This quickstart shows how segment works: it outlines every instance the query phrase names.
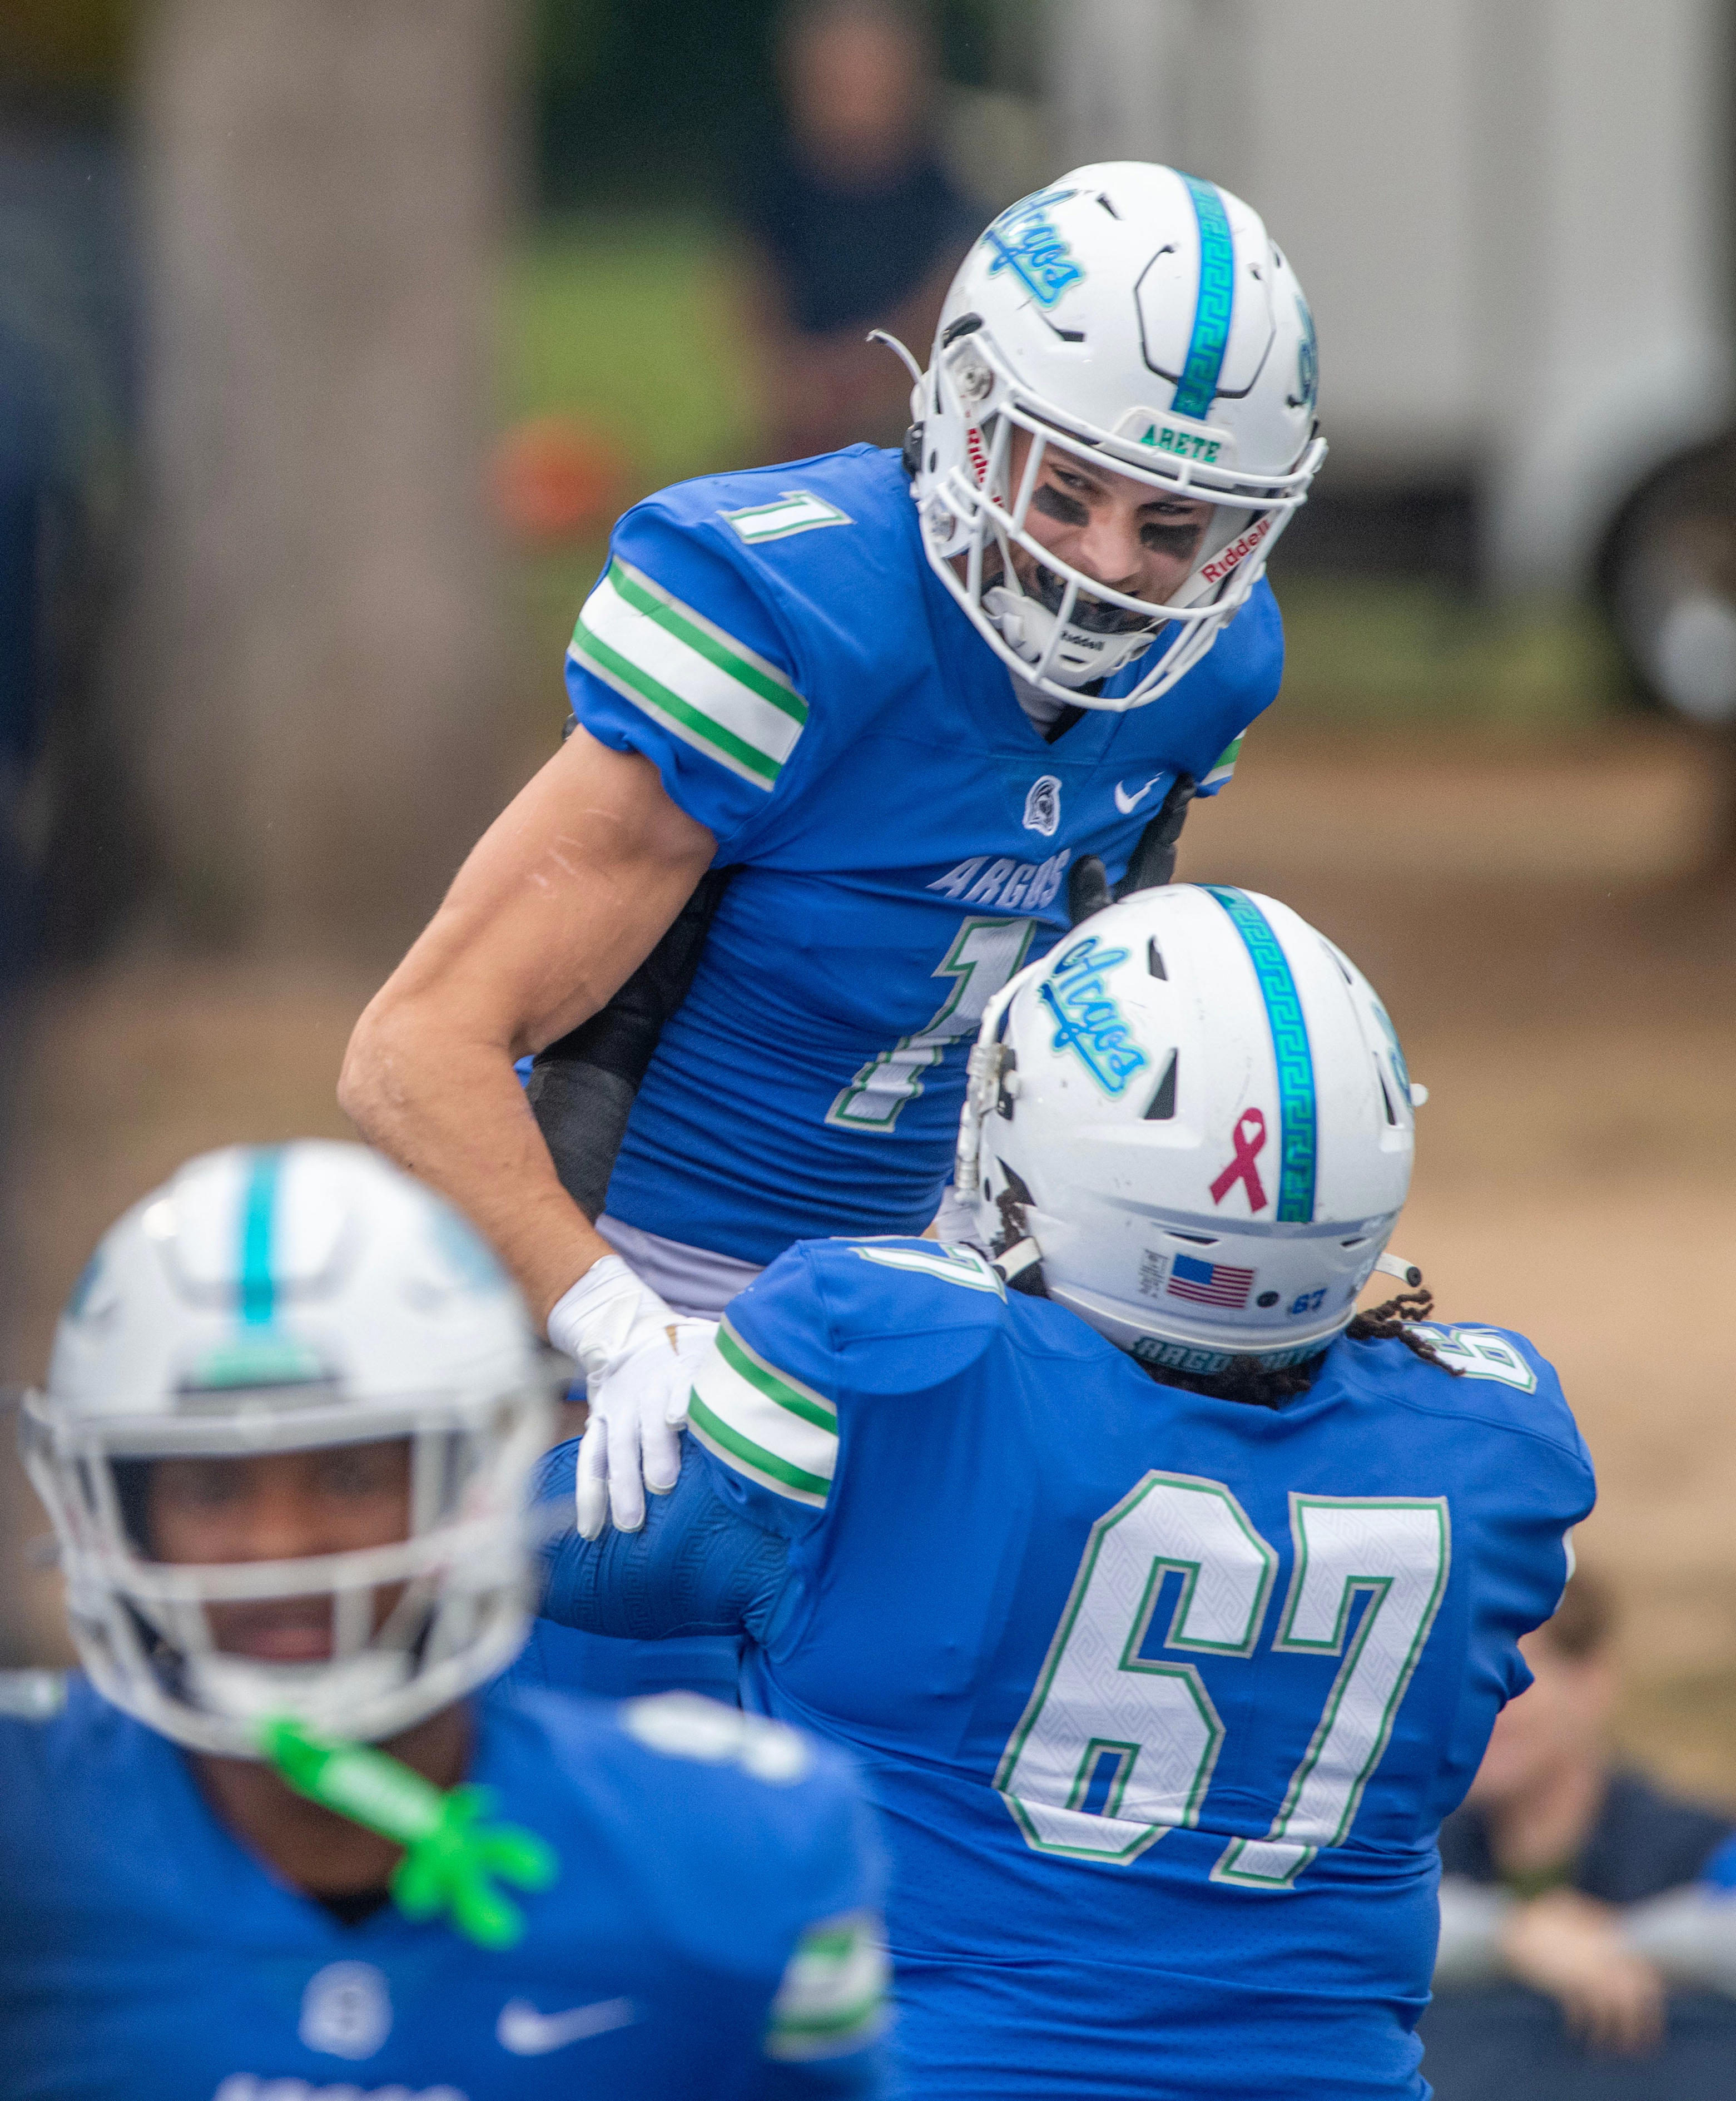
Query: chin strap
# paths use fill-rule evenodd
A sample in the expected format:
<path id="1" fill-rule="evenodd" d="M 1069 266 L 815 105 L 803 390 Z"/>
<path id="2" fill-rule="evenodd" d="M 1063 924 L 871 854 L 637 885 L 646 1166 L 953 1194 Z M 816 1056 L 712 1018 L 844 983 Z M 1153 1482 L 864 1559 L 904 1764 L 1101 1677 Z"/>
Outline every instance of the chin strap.
<path id="1" fill-rule="evenodd" d="M 492 1791 L 466 1785 L 443 1791 L 401 1762 L 371 1746 L 323 1740 L 290 1718 L 276 1718 L 261 1725 L 260 1741 L 265 1759 L 295 1793 L 404 1847 L 405 1856 L 390 1881 L 392 1897 L 405 1916 L 420 1922 L 447 1913 L 455 1930 L 485 1948 L 504 1948 L 516 1944 L 525 1929 L 522 1912 L 494 1886 L 497 1878 L 532 1892 L 549 1887 L 559 1875 L 558 1857 L 543 1840 L 519 1826 L 479 1821 L 493 1804 Z"/>

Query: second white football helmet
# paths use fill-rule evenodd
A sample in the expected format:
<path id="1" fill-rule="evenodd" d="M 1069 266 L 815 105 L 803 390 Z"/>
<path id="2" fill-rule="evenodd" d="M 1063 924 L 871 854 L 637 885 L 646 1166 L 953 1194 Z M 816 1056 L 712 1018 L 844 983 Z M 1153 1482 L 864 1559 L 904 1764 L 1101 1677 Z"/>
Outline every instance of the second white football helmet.
<path id="1" fill-rule="evenodd" d="M 1212 183 L 1145 162 L 1113 162 L 1081 166 L 1000 215 L 971 250 L 948 292 L 930 365 L 912 396 L 921 446 L 913 483 L 929 562 L 983 635 L 1014 670 L 1053 696 L 1082 706 L 1124 711 L 1165 692 L 1202 658 L 1262 574 L 1271 546 L 1305 495 L 1326 450 L 1315 424 L 1317 363 L 1314 323 L 1296 276 L 1252 209 Z M 1030 535 L 1026 521 L 1046 452 L 1053 447 L 1148 484 L 1157 495 L 1216 506 L 1193 573 L 1165 604 L 1133 598 L 1065 564 Z M 1093 688 L 1164 639 L 1170 642 L 1126 694 L 1108 698 Z M 1014 431 L 1031 440 L 1017 488 L 1011 475 Z M 1017 574 L 1015 545 L 1037 562 L 1034 590 Z"/>
<path id="2" fill-rule="evenodd" d="M 1034 1243 L 1048 1294 L 1145 1363 L 1210 1376 L 1240 1356 L 1276 1369 L 1317 1354 L 1348 1324 L 1407 1196 L 1413 1157 L 1413 1090 L 1395 1032 L 1371 985 L 1334 945 L 1282 903 L 1235 888 L 1177 886 L 1140 892 L 1091 918 L 990 1002 L 974 1054 L 955 1179 L 988 1244 L 1003 1250 L 1022 1233 Z"/>
<path id="3" fill-rule="evenodd" d="M 550 1373 L 516 1289 L 471 1228 L 441 1200 L 362 1146 L 310 1141 L 280 1148 L 233 1148 L 193 1160 L 106 1233 L 62 1316 L 45 1388 L 25 1397 L 21 1437 L 29 1472 L 55 1523 L 73 1636 L 87 1671 L 104 1696 L 175 1741 L 225 1756 L 258 1756 L 259 1722 L 281 1714 L 352 1739 L 378 1740 L 405 1728 L 504 1666 L 522 1643 L 530 1613 L 532 1570 L 524 1503 L 528 1473 L 551 1427 Z M 192 1565 L 156 1558 L 145 1521 L 148 1466 L 171 1458 L 232 1460 L 401 1440 L 407 1449 L 409 1521 L 402 1540 L 356 1550 Z M 319 1661 L 270 1661 L 224 1646 L 223 1616 L 286 1600 L 308 1600 L 327 1616 L 330 1651 Z"/>

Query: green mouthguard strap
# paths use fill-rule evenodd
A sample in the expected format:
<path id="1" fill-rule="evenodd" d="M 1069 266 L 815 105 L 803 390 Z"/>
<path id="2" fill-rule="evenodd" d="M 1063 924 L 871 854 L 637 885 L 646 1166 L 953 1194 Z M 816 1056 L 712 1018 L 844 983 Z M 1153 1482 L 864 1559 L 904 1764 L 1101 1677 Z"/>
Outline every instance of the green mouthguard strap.
<path id="1" fill-rule="evenodd" d="M 401 1912 L 418 1922 L 447 1913 L 455 1929 L 485 1948 L 503 1948 L 516 1944 L 525 1929 L 522 1912 L 494 1886 L 500 1881 L 532 1892 L 549 1887 L 558 1877 L 558 1857 L 544 1841 L 520 1826 L 482 1822 L 493 1800 L 491 1791 L 466 1785 L 443 1791 L 397 1759 L 371 1746 L 323 1740 L 293 1719 L 280 1717 L 263 1723 L 259 1737 L 266 1759 L 294 1792 L 403 1847 L 406 1856 L 391 1877 L 391 1893 Z"/>

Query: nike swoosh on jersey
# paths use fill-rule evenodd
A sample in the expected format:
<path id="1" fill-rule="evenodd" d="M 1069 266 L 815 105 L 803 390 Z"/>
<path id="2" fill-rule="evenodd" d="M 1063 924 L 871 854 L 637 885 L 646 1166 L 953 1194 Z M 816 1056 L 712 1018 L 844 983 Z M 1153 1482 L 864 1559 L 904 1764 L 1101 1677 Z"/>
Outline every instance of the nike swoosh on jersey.
<path id="1" fill-rule="evenodd" d="M 510 2054 L 528 2056 L 550 2053 L 576 2041 L 633 2024 L 638 2016 L 631 2000 L 616 1997 L 546 2015 L 523 1998 L 515 1998 L 502 2006 L 497 2025 L 497 2040 Z"/>
<path id="2" fill-rule="evenodd" d="M 1114 799 L 1118 810 L 1124 815 L 1129 814 L 1158 782 L 1166 777 L 1161 773 L 1151 777 L 1133 794 L 1129 796 L 1119 780 L 1114 786 Z"/>

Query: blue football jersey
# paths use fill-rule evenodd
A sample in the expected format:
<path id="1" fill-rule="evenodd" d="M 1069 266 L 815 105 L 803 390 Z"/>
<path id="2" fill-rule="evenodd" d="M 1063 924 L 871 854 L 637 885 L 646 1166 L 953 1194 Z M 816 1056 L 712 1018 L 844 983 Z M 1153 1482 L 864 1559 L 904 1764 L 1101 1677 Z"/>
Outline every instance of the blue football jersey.
<path id="1" fill-rule="evenodd" d="M 685 1002 L 668 1024 L 638 1091 L 607 1196 L 611 1216 L 681 1243 L 765 1263 L 802 1235 L 921 1232 L 933 1216 L 951 1167 L 969 1041 L 992 993 L 1066 930 L 1066 870 L 1089 851 L 1115 877 L 1177 772 L 1190 772 L 1210 794 L 1228 778 L 1241 732 L 1276 697 L 1283 657 L 1278 608 L 1263 582 L 1200 665 L 1160 700 L 1124 714 L 1089 711 L 1051 744 L 1026 719 L 1006 670 L 929 569 L 898 455 L 859 445 L 806 462 L 690 481 L 640 504 L 616 526 L 608 567 L 581 613 L 567 663 L 576 720 L 602 742 L 652 758 L 672 799 L 717 835 L 716 865 L 734 868 Z M 1109 687 L 1125 692 L 1141 673 L 1136 663 Z"/>
<path id="2" fill-rule="evenodd" d="M 888 2090 L 874 2029 L 880 1968 L 874 1842 L 856 1785 L 834 1752 L 753 1718 L 681 1696 L 614 1705 L 495 1690 L 479 1698 L 474 1778 L 495 1792 L 497 1813 L 548 1839 L 562 1862 L 555 1887 L 521 1900 L 528 1931 L 514 1948 L 486 1952 L 440 1922 L 412 1923 L 390 1904 L 350 1925 L 278 1879 L 217 1821 L 180 1750 L 73 1680 L 64 1711 L 50 1721 L 0 1720 L 0 1849 L 7 1893 L 0 1922 L 0 2086 L 23 2101 L 488 2101 L 510 2097 L 881 2094 Z"/>
<path id="3" fill-rule="evenodd" d="M 738 1511 L 789 1540 L 786 1576 L 744 1666 L 747 1704 L 825 1733 L 854 1753 L 885 1816 L 894 1863 L 887 1920 L 911 2090 L 934 2096 L 1422 2096 L 1413 2025 L 1428 1997 L 1437 1930 L 1437 1825 L 1469 1787 L 1500 1705 L 1530 1682 L 1517 1642 L 1553 1612 L 1566 1577 L 1564 1534 L 1592 1505 L 1592 1469 L 1552 1370 L 1520 1336 L 1456 1324 L 1429 1330 L 1456 1378 L 1392 1342 L 1336 1343 L 1309 1391 L 1272 1410 L 1164 1386 L 1058 1304 L 1007 1294 L 990 1264 L 970 1251 L 896 1239 L 800 1245 L 736 1298 L 694 1386 L 690 1454 Z"/>

